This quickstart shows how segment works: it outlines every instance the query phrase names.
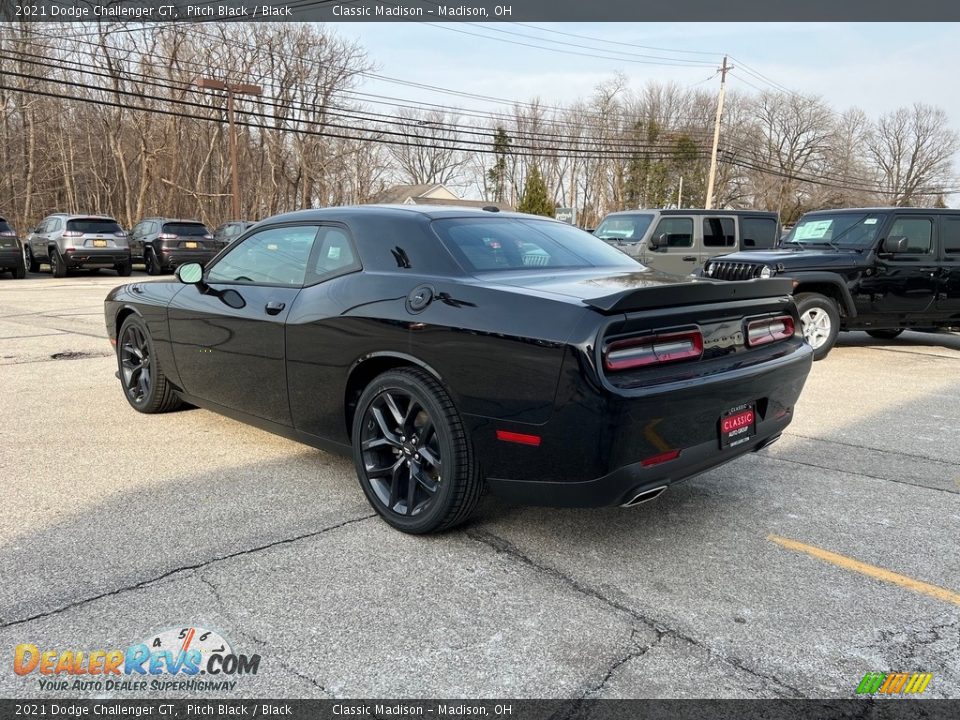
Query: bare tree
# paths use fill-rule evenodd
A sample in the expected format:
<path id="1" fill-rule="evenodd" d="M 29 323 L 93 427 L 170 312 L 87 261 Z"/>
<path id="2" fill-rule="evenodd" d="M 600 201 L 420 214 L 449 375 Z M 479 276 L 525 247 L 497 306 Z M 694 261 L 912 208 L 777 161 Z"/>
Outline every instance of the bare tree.
<path id="1" fill-rule="evenodd" d="M 950 182 L 952 158 L 960 148 L 960 140 L 956 131 L 949 128 L 948 117 L 943 109 L 916 102 L 911 108 L 900 108 L 881 117 L 866 140 L 870 157 L 880 172 L 882 185 L 890 203 L 901 207 L 928 201 L 940 194 Z"/>
<path id="2" fill-rule="evenodd" d="M 458 147 L 460 139 L 455 127 L 460 118 L 454 113 L 449 113 L 438 110 L 403 110 L 398 115 L 415 137 L 408 140 L 408 144 L 390 145 L 390 154 L 396 162 L 405 182 L 412 184 L 459 183 L 470 157 Z"/>

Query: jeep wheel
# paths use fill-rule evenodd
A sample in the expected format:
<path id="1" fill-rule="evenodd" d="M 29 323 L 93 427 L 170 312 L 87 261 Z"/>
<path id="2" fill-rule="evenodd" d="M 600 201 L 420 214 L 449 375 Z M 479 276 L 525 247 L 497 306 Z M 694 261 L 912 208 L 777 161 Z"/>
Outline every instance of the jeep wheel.
<path id="1" fill-rule="evenodd" d="M 126 262 L 115 265 L 114 268 L 118 276 L 123 277 L 129 277 L 132 272 L 132 262 L 126 260 Z"/>
<path id="2" fill-rule="evenodd" d="M 163 270 L 158 259 L 157 258 L 155 253 L 152 249 L 148 249 L 145 253 L 145 261 L 146 270 L 149 275 L 162 275 Z"/>
<path id="3" fill-rule="evenodd" d="M 32 273 L 40 272 L 40 263 L 35 260 L 32 251 L 28 245 L 24 250 L 25 264 L 28 271 Z"/>
<path id="4" fill-rule="evenodd" d="M 49 263 L 53 277 L 58 278 L 62 278 L 66 277 L 67 271 L 67 266 L 62 256 L 56 247 L 51 247 L 48 252 L 49 256 Z"/>
<path id="5" fill-rule="evenodd" d="M 801 322 L 802 335 L 814 350 L 814 360 L 821 360 L 826 356 L 835 344 L 839 331 L 839 311 L 834 301 L 827 297 L 817 293 L 799 293 L 795 298 Z"/>
<path id="6" fill-rule="evenodd" d="M 872 330 L 866 331 L 868 335 L 874 338 L 884 340 L 891 340 L 897 337 L 905 331 L 902 327 L 898 329 Z"/>
<path id="7" fill-rule="evenodd" d="M 12 272 L 14 279 L 25 279 L 26 275 L 26 266 L 22 263 L 13 268 Z"/>

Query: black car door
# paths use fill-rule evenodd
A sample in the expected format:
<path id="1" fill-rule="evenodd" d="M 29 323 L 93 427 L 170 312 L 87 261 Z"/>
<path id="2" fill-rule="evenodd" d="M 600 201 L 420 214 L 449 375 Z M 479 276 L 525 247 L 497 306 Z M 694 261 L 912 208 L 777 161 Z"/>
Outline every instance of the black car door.
<path id="1" fill-rule="evenodd" d="M 902 214 L 895 215 L 882 238 L 907 237 L 906 252 L 888 253 L 883 251 L 881 239 L 873 276 L 863 279 L 862 290 L 870 294 L 873 314 L 882 318 L 908 314 L 923 315 L 931 311 L 939 282 L 936 249 L 936 223 L 933 215 Z"/>
<path id="2" fill-rule="evenodd" d="M 305 281 L 308 264 L 318 229 L 317 224 L 291 224 L 266 228 L 247 237 L 205 270 L 203 283 L 185 287 L 173 300 L 169 308 L 170 335 L 179 374 L 186 393 L 254 416 L 285 425 L 291 425 L 285 366 L 285 323 L 290 310 Z"/>
<path id="3" fill-rule="evenodd" d="M 960 325 L 960 216 L 952 215 L 941 215 L 940 220 L 940 237 L 941 241 L 940 270 L 940 284 L 937 302 L 937 315 L 942 319 L 953 320 L 952 325 Z"/>

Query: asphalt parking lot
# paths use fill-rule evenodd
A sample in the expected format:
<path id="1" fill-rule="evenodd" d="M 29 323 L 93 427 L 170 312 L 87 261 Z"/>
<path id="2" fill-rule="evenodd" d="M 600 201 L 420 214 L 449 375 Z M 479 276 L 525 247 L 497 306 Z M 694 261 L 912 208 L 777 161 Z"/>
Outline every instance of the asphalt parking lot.
<path id="1" fill-rule="evenodd" d="M 812 373 L 789 432 L 773 447 L 675 487 L 658 500 L 633 509 L 565 510 L 513 507 L 488 498 L 470 525 L 438 537 L 409 537 L 375 519 L 359 488 L 351 463 L 199 409 L 148 417 L 132 411 L 122 397 L 103 323 L 102 299 L 121 279 L 107 272 L 56 280 L 47 275 L 0 281 L 0 485 L 0 652 L 9 659 L 20 642 L 47 648 L 122 648 L 166 628 L 193 626 L 217 630 L 238 650 L 262 655 L 258 674 L 240 678 L 230 697 L 749 697 L 851 697 L 865 672 L 933 672 L 926 696 L 960 698 L 960 334 L 909 333 L 886 343 L 852 332 Z M 39 690 L 36 676 L 20 677 L 0 672 L 0 697 L 64 696 Z"/>

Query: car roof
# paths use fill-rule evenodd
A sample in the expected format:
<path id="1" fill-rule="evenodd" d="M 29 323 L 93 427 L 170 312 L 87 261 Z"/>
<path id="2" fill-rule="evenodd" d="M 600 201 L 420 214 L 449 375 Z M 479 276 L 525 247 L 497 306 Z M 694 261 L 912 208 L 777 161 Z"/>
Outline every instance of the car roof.
<path id="1" fill-rule="evenodd" d="M 444 205 L 410 205 L 370 204 L 368 205 L 340 206 L 296 211 L 270 217 L 259 222 L 288 222 L 358 217 L 392 217 L 396 218 L 418 216 L 430 219 L 459 218 L 514 218 L 535 219 L 552 222 L 561 222 L 547 217 L 514 212 L 498 211 L 494 212 L 476 208 Z"/>
<path id="2" fill-rule="evenodd" d="M 82 218 L 97 219 L 115 220 L 113 216 L 90 213 L 91 214 L 83 213 L 69 213 L 59 212 L 57 213 L 52 213 L 46 217 L 64 217 L 70 219 Z"/>
<path id="3" fill-rule="evenodd" d="M 777 217 L 777 213 L 772 211 L 758 210 L 698 209 L 669 208 L 669 209 L 638 208 L 638 209 L 619 211 L 609 213 L 604 217 L 611 217 L 627 215 L 644 214 L 677 215 L 740 215 L 763 216 Z"/>
<path id="4" fill-rule="evenodd" d="M 844 208 L 814 210 L 806 212 L 805 215 L 833 214 L 848 213 L 865 213 L 894 212 L 906 214 L 929 214 L 933 213 L 942 214 L 960 214 L 960 210 L 948 208 L 899 207 L 893 206 L 882 206 L 878 207 Z"/>
<path id="5" fill-rule="evenodd" d="M 172 222 L 190 223 L 201 224 L 205 224 L 201 221 L 196 219 L 190 219 L 166 217 L 148 217 L 138 221 L 141 222 L 149 221 Z"/>

